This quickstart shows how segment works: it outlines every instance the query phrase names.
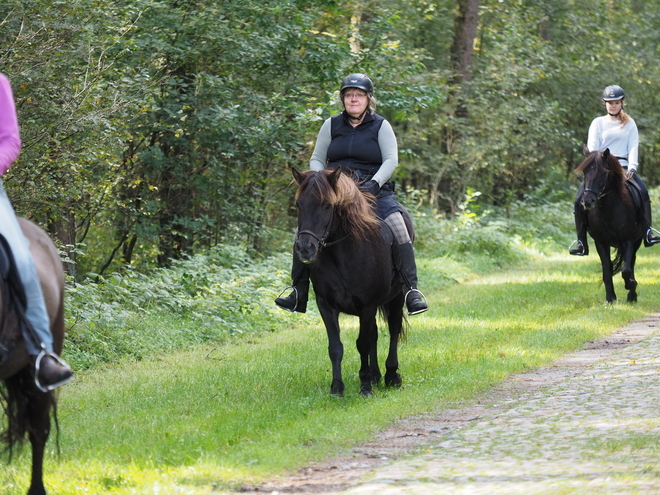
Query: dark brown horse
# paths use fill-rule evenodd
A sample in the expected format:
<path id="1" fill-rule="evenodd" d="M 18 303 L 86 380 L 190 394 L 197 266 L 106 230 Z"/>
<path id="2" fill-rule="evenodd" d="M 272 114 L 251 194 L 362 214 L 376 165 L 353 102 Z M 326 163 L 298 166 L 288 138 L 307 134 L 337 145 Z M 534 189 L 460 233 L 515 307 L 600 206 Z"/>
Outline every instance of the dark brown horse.
<path id="1" fill-rule="evenodd" d="M 612 276 L 621 271 L 628 293 L 627 302 L 637 302 L 637 283 L 634 276 L 636 253 L 642 242 L 646 228 L 639 214 L 631 193 L 627 186 L 625 173 L 618 160 L 607 148 L 605 151 L 596 151 L 588 153 L 584 161 L 576 168 L 576 172 L 584 174 L 583 189 L 581 204 L 586 211 L 587 225 L 588 231 L 594 240 L 601 261 L 603 278 L 606 291 L 606 299 L 609 304 L 616 300 Z M 615 260 L 611 260 L 610 247 L 615 248 Z"/>
<path id="2" fill-rule="evenodd" d="M 4 384 L 2 395 L 7 416 L 7 427 L 2 436 L 11 457 L 15 447 L 23 443 L 27 434 L 32 448 L 32 475 L 28 495 L 42 495 L 46 493 L 43 483 L 43 460 L 45 447 L 50 431 L 50 411 L 56 412 L 56 403 L 53 391 L 45 393 L 38 389 L 35 383 L 14 304 L 9 304 L 5 288 L 8 284 L 3 284 L 3 290 L 0 296 L 0 379 Z M 19 219 L 20 225 L 29 242 L 31 251 L 41 283 L 54 341 L 54 351 L 59 355 L 61 351 L 64 333 L 64 280 L 62 263 L 55 245 L 43 230 L 34 224 L 24 219 Z"/>
<path id="3" fill-rule="evenodd" d="M 298 209 L 298 232 L 294 248 L 301 261 L 308 264 L 317 304 L 327 330 L 333 378 L 330 393 L 341 396 L 344 391 L 341 368 L 343 345 L 340 338 L 339 312 L 359 316 L 360 325 L 357 346 L 361 360 L 360 372 L 361 394 L 372 395 L 372 385 L 378 382 L 382 376 L 378 366 L 377 347 L 378 331 L 376 317 L 379 308 L 387 319 L 390 337 L 389 352 L 386 361 L 385 385 L 398 386 L 402 383 L 398 370 L 397 347 L 402 331 L 404 301 L 399 274 L 393 263 L 392 255 L 393 235 L 377 218 L 373 206 L 359 190 L 355 182 L 338 168 L 333 171 L 326 170 L 318 172 L 293 170 L 294 177 L 299 186 L 296 196 L 296 205 Z"/>

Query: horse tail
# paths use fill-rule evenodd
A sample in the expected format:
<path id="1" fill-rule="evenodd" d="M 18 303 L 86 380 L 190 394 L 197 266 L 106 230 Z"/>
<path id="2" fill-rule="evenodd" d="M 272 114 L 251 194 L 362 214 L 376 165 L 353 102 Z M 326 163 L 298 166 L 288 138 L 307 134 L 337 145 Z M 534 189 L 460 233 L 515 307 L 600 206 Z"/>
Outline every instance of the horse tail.
<path id="1" fill-rule="evenodd" d="M 0 434 L 0 439 L 5 446 L 5 452 L 7 452 L 11 461 L 15 448 L 23 445 L 28 429 L 28 399 L 24 391 L 27 384 L 24 383 L 25 380 L 23 372 L 11 377 L 4 381 L 4 386 L 0 387 L 0 395 L 3 400 L 4 411 L 7 419 L 5 431 Z"/>
<path id="2" fill-rule="evenodd" d="M 405 342 L 407 339 L 407 335 L 410 325 L 407 317 L 404 312 L 402 315 L 402 323 L 401 328 L 399 334 L 399 342 Z M 389 311 L 387 305 L 379 306 L 379 312 L 380 316 L 384 321 L 389 322 Z"/>
<path id="3" fill-rule="evenodd" d="M 612 274 L 614 275 L 620 272 L 621 272 L 624 263 L 622 250 L 616 247 L 615 252 L 615 257 L 613 261 L 613 270 Z"/>
<path id="4" fill-rule="evenodd" d="M 10 462 L 15 451 L 24 445 L 27 434 L 32 433 L 36 426 L 31 424 L 30 402 L 31 394 L 41 394 L 34 385 L 32 372 L 25 370 L 5 380 L 0 387 L 0 393 L 6 418 L 6 428 L 0 435 L 0 440 L 5 446 L 4 450 L 8 455 Z M 59 425 L 57 415 L 56 400 L 53 392 L 48 392 L 45 399 L 52 409 L 57 433 L 57 446 L 59 452 Z"/>

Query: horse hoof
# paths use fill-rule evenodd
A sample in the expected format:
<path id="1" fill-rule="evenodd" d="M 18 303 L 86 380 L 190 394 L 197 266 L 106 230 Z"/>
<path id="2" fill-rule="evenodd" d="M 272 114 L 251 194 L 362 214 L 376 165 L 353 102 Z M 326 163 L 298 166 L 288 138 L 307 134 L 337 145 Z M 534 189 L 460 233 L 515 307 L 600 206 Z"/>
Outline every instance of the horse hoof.
<path id="1" fill-rule="evenodd" d="M 402 383 L 402 379 L 400 374 L 398 373 L 394 373 L 393 376 L 388 376 L 386 373 L 385 383 L 387 387 L 401 387 Z"/>
<path id="2" fill-rule="evenodd" d="M 373 396 L 373 390 L 371 387 L 365 388 L 367 387 L 362 387 L 360 391 L 360 393 L 362 396 L 369 397 Z"/>
<path id="3" fill-rule="evenodd" d="M 343 397 L 344 393 L 344 383 L 340 381 L 333 381 L 332 385 L 331 386 L 331 395 L 338 397 Z"/>

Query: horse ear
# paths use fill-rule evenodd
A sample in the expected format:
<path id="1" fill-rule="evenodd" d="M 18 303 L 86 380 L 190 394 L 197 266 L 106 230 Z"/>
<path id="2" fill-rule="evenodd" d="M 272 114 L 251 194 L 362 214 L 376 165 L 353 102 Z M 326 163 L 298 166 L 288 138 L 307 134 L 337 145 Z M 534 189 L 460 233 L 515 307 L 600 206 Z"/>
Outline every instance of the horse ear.
<path id="1" fill-rule="evenodd" d="M 293 167 L 292 167 L 291 171 L 295 180 L 298 184 L 299 185 L 302 183 L 303 179 L 303 175 L 297 168 Z"/>
<path id="2" fill-rule="evenodd" d="M 606 148 L 603 152 L 603 158 L 607 159 L 610 155 L 610 151 L 609 148 Z"/>
<path id="3" fill-rule="evenodd" d="M 331 174 L 328 175 L 328 180 L 333 189 L 335 188 L 338 181 L 339 177 L 341 174 L 341 168 L 339 165 L 337 168 L 333 170 Z"/>
<path id="4" fill-rule="evenodd" d="M 584 156 L 588 156 L 590 152 L 587 146 L 585 145 L 583 148 L 583 152 Z"/>

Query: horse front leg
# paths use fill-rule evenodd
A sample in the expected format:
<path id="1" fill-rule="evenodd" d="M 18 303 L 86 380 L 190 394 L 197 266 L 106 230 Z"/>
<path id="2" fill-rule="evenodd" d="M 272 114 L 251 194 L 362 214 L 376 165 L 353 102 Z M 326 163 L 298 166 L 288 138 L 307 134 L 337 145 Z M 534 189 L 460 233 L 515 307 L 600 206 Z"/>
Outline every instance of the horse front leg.
<path id="1" fill-rule="evenodd" d="M 340 397 L 344 395 L 344 383 L 342 377 L 342 362 L 344 350 L 340 337 L 339 316 L 339 312 L 332 309 L 321 298 L 317 296 L 317 304 L 326 328 L 328 339 L 328 351 L 332 366 L 332 373 L 331 394 Z"/>
<path id="2" fill-rule="evenodd" d="M 402 383 L 401 376 L 398 371 L 399 364 L 398 359 L 398 343 L 403 330 L 403 293 L 389 304 L 388 323 L 390 338 L 388 355 L 386 362 L 385 385 L 389 387 L 400 387 Z"/>
<path id="3" fill-rule="evenodd" d="M 622 277 L 625 283 L 625 287 L 628 291 L 627 302 L 637 302 L 637 295 L 636 291 L 637 283 L 634 276 L 634 267 L 636 260 L 636 252 L 639 246 L 631 242 L 629 242 L 624 245 L 623 254 L 624 265 L 622 271 Z"/>
<path id="4" fill-rule="evenodd" d="M 373 392 L 372 383 L 377 383 L 381 376 L 377 360 L 377 335 L 376 308 L 372 308 L 364 311 L 360 316 L 360 328 L 358 338 L 356 342 L 357 348 L 360 355 L 360 360 L 361 364 L 359 374 L 361 382 L 361 386 L 360 391 L 362 395 L 372 395 Z"/>
<path id="5" fill-rule="evenodd" d="M 602 279 L 605 286 L 606 294 L 606 299 L 608 303 L 613 303 L 617 298 L 614 290 L 613 281 L 613 266 L 610 255 L 610 245 L 600 242 L 596 242 L 596 247 L 601 261 L 602 269 Z"/>

